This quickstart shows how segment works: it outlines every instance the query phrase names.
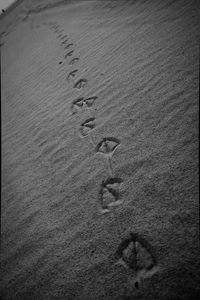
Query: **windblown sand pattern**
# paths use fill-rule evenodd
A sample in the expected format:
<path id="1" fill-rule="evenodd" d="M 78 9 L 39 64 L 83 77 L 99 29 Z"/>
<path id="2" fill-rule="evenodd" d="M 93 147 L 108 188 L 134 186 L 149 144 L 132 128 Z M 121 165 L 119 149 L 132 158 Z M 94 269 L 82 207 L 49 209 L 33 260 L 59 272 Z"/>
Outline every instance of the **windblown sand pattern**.
<path id="1" fill-rule="evenodd" d="M 199 266 L 198 219 L 198 84 L 199 77 L 198 28 L 197 2 L 188 0 L 144 1 L 137 0 L 93 1 L 28 0 L 19 1 L 0 17 L 2 124 L 2 183 L 1 292 L 1 299 L 83 300 L 174 299 L 197 299 Z"/>

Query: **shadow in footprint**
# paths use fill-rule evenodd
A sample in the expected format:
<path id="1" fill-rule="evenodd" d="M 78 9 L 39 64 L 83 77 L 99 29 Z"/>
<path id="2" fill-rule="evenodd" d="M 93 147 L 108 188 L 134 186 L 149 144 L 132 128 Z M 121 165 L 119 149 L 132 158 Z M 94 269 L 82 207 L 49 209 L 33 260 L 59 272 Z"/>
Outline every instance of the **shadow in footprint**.
<path id="1" fill-rule="evenodd" d="M 84 100 L 85 105 L 89 108 L 92 107 L 93 104 L 97 98 L 97 96 L 92 96 L 94 97 L 90 97 Z"/>
<path id="2" fill-rule="evenodd" d="M 109 212 L 111 207 L 117 206 L 123 203 L 122 199 L 121 201 L 120 198 L 120 191 L 119 193 L 120 184 L 122 183 L 122 179 L 120 178 L 115 177 L 111 177 L 104 181 L 105 180 L 103 180 L 100 187 L 99 193 L 99 197 L 100 207 L 101 213 L 104 213 Z"/>
<path id="3" fill-rule="evenodd" d="M 72 51 L 68 52 L 65 56 L 65 58 L 69 57 L 70 55 L 71 57 L 74 51 L 73 49 Z"/>
<path id="4" fill-rule="evenodd" d="M 82 137 L 85 137 L 90 134 L 91 130 L 92 130 L 96 127 L 95 122 L 94 124 L 95 119 L 96 118 L 93 117 L 89 118 L 80 125 L 80 132 Z"/>
<path id="5" fill-rule="evenodd" d="M 64 45 L 64 49 L 68 49 L 69 47 L 73 46 L 73 43 L 71 43 L 69 44 L 65 46 Z"/>
<path id="6" fill-rule="evenodd" d="M 104 155 L 107 161 L 109 173 L 113 176 L 113 170 L 111 160 L 113 154 L 116 149 L 120 144 L 120 140 L 116 138 L 112 137 L 105 137 L 98 143 L 95 149 L 96 153 L 100 153 L 100 154 Z"/>
<path id="7" fill-rule="evenodd" d="M 92 118 L 89 118 L 80 125 L 79 132 L 81 137 L 83 138 L 87 136 L 88 136 L 93 147 L 95 146 L 95 145 L 92 135 L 92 131 L 96 126 L 95 122 L 95 118 L 94 117 L 90 117 Z"/>
<path id="8" fill-rule="evenodd" d="M 57 39 L 60 39 L 62 36 L 62 34 L 59 34 L 57 37 Z"/>
<path id="9" fill-rule="evenodd" d="M 78 63 L 79 58 L 73 58 L 69 63 L 69 65 L 72 65 L 76 63 L 77 61 Z"/>
<path id="10" fill-rule="evenodd" d="M 83 88 L 87 83 L 88 81 L 85 79 L 80 79 L 74 84 L 74 88 L 79 89 Z"/>
<path id="11" fill-rule="evenodd" d="M 61 37 L 61 40 L 64 40 L 68 38 L 68 37 L 69 36 L 65 35 Z"/>
<path id="12" fill-rule="evenodd" d="M 68 43 L 68 39 L 64 39 L 66 40 L 62 41 L 61 46 L 62 44 L 62 46 L 67 44 Z"/>
<path id="13" fill-rule="evenodd" d="M 76 99 L 72 102 L 71 106 L 71 110 L 72 114 L 75 114 L 79 112 L 82 108 L 84 104 L 84 99 L 85 98 L 81 97 Z"/>
<path id="14" fill-rule="evenodd" d="M 134 275 L 132 285 L 138 290 L 143 284 L 143 279 L 147 277 L 152 276 L 158 269 L 153 247 L 143 238 L 136 233 L 131 232 L 128 237 L 123 240 L 120 244 L 115 254 L 115 257 L 117 260 L 116 264 L 122 265 L 122 266 L 131 271 L 132 274 Z"/>
<path id="15" fill-rule="evenodd" d="M 120 140 L 116 138 L 112 137 L 105 137 L 98 143 L 95 150 L 97 151 L 95 152 L 102 154 L 106 156 L 112 156 L 117 147 L 120 145 Z"/>
<path id="16" fill-rule="evenodd" d="M 68 82 L 69 81 L 76 76 L 76 75 L 78 71 L 77 69 L 72 71 L 71 71 L 67 77 Z"/>

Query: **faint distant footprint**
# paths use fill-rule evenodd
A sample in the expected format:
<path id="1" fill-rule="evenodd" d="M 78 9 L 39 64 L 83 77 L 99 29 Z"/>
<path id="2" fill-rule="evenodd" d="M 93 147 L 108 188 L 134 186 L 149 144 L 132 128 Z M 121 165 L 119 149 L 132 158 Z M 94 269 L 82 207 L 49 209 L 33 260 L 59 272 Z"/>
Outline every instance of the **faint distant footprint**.
<path id="1" fill-rule="evenodd" d="M 75 50 L 72 50 L 66 54 L 65 57 L 66 59 L 68 56 L 72 56 L 72 55 L 74 51 Z"/>
<path id="2" fill-rule="evenodd" d="M 104 137 L 98 144 L 96 147 L 96 152 L 98 152 L 106 156 L 112 156 L 112 155 L 117 147 L 120 145 L 120 140 L 116 138 L 112 137 Z"/>
<path id="3" fill-rule="evenodd" d="M 76 63 L 77 61 L 78 63 L 79 58 L 73 58 L 69 63 L 69 65 L 72 65 Z"/>
<path id="4" fill-rule="evenodd" d="M 105 213 L 109 212 L 111 207 L 116 206 L 117 206 L 123 203 L 122 199 L 121 201 L 120 199 L 120 195 L 119 188 L 120 190 L 120 185 L 122 182 L 122 178 L 112 177 L 104 181 L 105 180 L 102 181 L 99 192 L 99 199 L 100 209 L 101 213 Z"/>
<path id="5" fill-rule="evenodd" d="M 73 43 L 71 43 L 69 44 L 65 46 L 64 45 L 64 49 L 67 49 L 71 46 L 73 46 Z"/>
<path id="6" fill-rule="evenodd" d="M 67 77 L 68 82 L 69 81 L 76 76 L 76 75 L 78 71 L 78 69 L 71 71 Z"/>
<path id="7" fill-rule="evenodd" d="M 133 280 L 129 282 L 138 290 L 143 284 L 143 279 L 151 276 L 156 273 L 158 269 L 153 247 L 145 240 L 145 239 L 141 237 L 136 233 L 131 232 L 128 237 L 121 242 L 115 254 L 115 258 L 117 259 L 116 265 L 120 264 L 124 267 L 129 270 Z"/>
<path id="8" fill-rule="evenodd" d="M 68 37 L 69 36 L 65 35 L 61 37 L 61 40 L 64 40 L 68 38 Z"/>
<path id="9" fill-rule="evenodd" d="M 79 98 L 78 98 L 74 100 L 73 101 L 71 105 L 71 109 L 70 107 L 72 114 L 74 114 L 78 113 L 79 110 L 80 112 L 80 108 L 81 110 L 84 104 L 84 99 L 85 98 L 81 97 Z"/>
<path id="10" fill-rule="evenodd" d="M 66 45 L 68 43 L 68 39 L 67 38 L 63 40 L 61 44 L 64 45 Z"/>
<path id="11" fill-rule="evenodd" d="M 58 39 L 62 38 L 62 34 L 60 34 L 57 36 L 57 40 Z"/>
<path id="12" fill-rule="evenodd" d="M 86 79 L 80 79 L 74 84 L 74 88 L 79 89 L 81 89 L 87 84 L 88 80 Z"/>
<path id="13" fill-rule="evenodd" d="M 116 138 L 112 137 L 105 137 L 98 143 L 95 149 L 96 153 L 99 153 L 103 155 L 106 159 L 108 164 L 108 168 L 111 175 L 113 175 L 113 171 L 111 162 L 111 158 L 113 154 L 116 149 L 120 144 L 120 140 Z"/>
<path id="14" fill-rule="evenodd" d="M 57 25 L 53 25 L 53 28 L 57 30 L 59 30 L 59 26 Z"/>

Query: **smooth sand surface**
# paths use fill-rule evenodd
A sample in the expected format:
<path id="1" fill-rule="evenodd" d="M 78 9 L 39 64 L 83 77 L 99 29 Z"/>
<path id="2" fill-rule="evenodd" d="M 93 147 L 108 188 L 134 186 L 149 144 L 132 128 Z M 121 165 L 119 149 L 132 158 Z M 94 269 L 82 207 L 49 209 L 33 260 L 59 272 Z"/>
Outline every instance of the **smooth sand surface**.
<path id="1" fill-rule="evenodd" d="M 22 1 L 0 19 L 1 31 L 2 184 L 1 245 L 1 299 L 42 299 L 92 300 L 101 299 L 197 299 L 199 294 L 198 189 L 198 68 L 199 62 L 197 1 L 179 0 L 64 1 Z"/>

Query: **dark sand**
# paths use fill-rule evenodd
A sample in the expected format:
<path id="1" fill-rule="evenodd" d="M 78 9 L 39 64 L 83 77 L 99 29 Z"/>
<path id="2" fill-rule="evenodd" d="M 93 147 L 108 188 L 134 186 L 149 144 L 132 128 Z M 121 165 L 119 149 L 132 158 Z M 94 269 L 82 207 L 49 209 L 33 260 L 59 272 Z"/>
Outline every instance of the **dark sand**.
<path id="1" fill-rule="evenodd" d="M 198 22 L 198 10 L 197 1 L 181 0 L 167 0 L 71 1 L 46 1 L 21 1 L 0 19 L 1 31 L 2 182 L 1 247 L 1 295 L 3 300 L 56 299 L 78 300 L 179 299 L 197 299 L 199 294 L 198 185 L 198 84 L 199 77 Z"/>

